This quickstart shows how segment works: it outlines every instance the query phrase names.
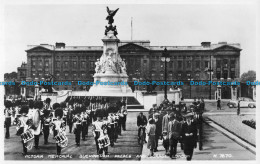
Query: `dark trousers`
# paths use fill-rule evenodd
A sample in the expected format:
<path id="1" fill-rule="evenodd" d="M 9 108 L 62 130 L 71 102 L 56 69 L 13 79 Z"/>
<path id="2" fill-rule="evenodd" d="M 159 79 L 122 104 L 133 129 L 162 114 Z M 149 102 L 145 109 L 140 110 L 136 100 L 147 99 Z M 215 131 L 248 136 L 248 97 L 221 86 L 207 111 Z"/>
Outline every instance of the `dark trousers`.
<path id="1" fill-rule="evenodd" d="M 5 118 L 5 127 L 6 129 L 5 138 L 9 138 L 10 136 L 9 127 L 10 129 L 11 123 L 11 117 L 7 117 L 9 118 Z"/>
<path id="2" fill-rule="evenodd" d="M 34 138 L 35 148 L 38 148 L 39 144 L 39 135 L 34 135 Z"/>
<path id="3" fill-rule="evenodd" d="M 115 123 L 114 126 L 114 141 L 115 143 L 118 138 L 118 123 Z"/>
<path id="4" fill-rule="evenodd" d="M 170 157 L 175 157 L 177 152 L 177 146 L 178 140 L 173 138 L 172 139 L 171 137 L 169 146 L 170 148 Z"/>
<path id="5" fill-rule="evenodd" d="M 66 121 L 68 122 L 69 129 L 69 133 L 71 133 L 72 132 L 72 128 L 73 124 L 72 120 L 71 120 Z"/>
<path id="6" fill-rule="evenodd" d="M 161 137 L 159 135 L 155 135 L 155 150 L 157 150 L 158 146 L 159 137 Z"/>
<path id="7" fill-rule="evenodd" d="M 60 155 L 61 153 L 61 147 L 57 144 L 59 143 L 56 143 L 57 151 L 57 155 Z"/>
<path id="8" fill-rule="evenodd" d="M 87 133 L 87 122 L 82 122 L 82 138 L 84 141 Z"/>
<path id="9" fill-rule="evenodd" d="M 27 154 L 27 152 L 26 143 L 25 143 L 22 141 L 21 140 L 23 147 L 23 153 L 26 154 Z"/>
<path id="10" fill-rule="evenodd" d="M 163 145 L 167 153 L 169 149 L 169 139 L 165 139 L 164 141 L 163 139 Z"/>
<path id="11" fill-rule="evenodd" d="M 118 134 L 121 135 L 121 134 L 122 128 L 121 130 L 122 124 L 122 118 L 119 118 L 118 125 Z"/>
<path id="12" fill-rule="evenodd" d="M 80 125 L 79 124 L 75 130 L 75 140 L 76 144 L 80 145 L 78 144 L 80 144 L 80 139 L 82 130 L 82 126 Z"/>
<path id="13" fill-rule="evenodd" d="M 49 125 L 43 125 L 44 141 L 45 144 L 48 143 L 49 132 L 50 128 L 49 130 Z"/>
<path id="14" fill-rule="evenodd" d="M 194 142 L 190 141 L 186 141 L 185 143 L 184 141 L 184 154 L 186 155 L 186 159 L 189 161 L 192 159 L 194 147 Z"/>
<path id="15" fill-rule="evenodd" d="M 110 141 L 110 145 L 113 146 L 114 144 L 115 139 L 115 135 L 114 128 L 115 130 L 114 125 L 115 124 L 111 124 L 111 126 L 112 127 L 108 128 L 108 134 Z"/>
<path id="16" fill-rule="evenodd" d="M 126 130 L 126 121 L 127 115 L 123 115 L 125 116 L 122 118 L 122 129 L 125 130 Z"/>

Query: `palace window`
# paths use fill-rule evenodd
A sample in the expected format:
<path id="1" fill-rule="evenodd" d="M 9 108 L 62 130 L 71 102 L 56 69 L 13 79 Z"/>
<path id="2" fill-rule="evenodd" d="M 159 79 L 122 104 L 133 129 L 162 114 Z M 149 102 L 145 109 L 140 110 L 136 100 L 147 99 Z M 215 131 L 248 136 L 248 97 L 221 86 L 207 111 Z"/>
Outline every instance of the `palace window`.
<path id="1" fill-rule="evenodd" d="M 182 69 L 182 61 L 178 61 L 178 68 L 181 69 Z"/>
<path id="2" fill-rule="evenodd" d="M 196 68 L 199 69 L 200 69 L 200 61 L 196 61 Z"/>
<path id="3" fill-rule="evenodd" d="M 75 60 L 73 63 L 73 68 L 77 68 L 77 62 Z"/>
<path id="4" fill-rule="evenodd" d="M 187 69 L 191 69 L 191 61 L 186 61 L 186 67 Z"/>
<path id="5" fill-rule="evenodd" d="M 64 68 L 68 68 L 68 61 L 65 61 L 64 64 Z"/>

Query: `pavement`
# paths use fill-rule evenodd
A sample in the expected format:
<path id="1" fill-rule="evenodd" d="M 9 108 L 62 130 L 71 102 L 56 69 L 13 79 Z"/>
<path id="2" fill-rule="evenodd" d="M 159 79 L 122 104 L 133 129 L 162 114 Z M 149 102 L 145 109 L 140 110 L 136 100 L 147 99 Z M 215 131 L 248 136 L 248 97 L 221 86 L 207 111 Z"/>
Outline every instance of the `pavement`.
<path id="1" fill-rule="evenodd" d="M 96 147 L 94 139 L 92 133 L 92 129 L 90 125 L 89 128 L 88 136 L 86 141 L 81 140 L 80 147 L 76 146 L 75 141 L 75 135 L 68 132 L 68 127 L 67 125 L 66 132 L 68 139 L 68 146 L 65 148 L 63 148 L 61 154 L 64 156 L 56 157 L 56 145 L 54 139 L 52 139 L 52 135 L 49 136 L 49 145 L 43 145 L 44 141 L 43 134 L 40 138 L 39 146 L 40 150 L 33 149 L 28 151 L 28 156 L 22 156 L 22 145 L 20 137 L 15 135 L 16 131 L 15 126 L 12 126 L 10 130 L 10 139 L 5 139 L 4 142 L 5 143 L 4 148 L 4 154 L 5 160 L 58 160 L 56 159 L 63 160 L 98 160 L 99 158 L 96 153 Z M 137 135 L 136 119 L 137 113 L 129 113 L 128 115 L 126 131 L 122 131 L 122 135 L 118 137 L 117 143 L 115 143 L 114 147 L 109 146 L 108 153 L 109 151 L 109 155 L 101 158 L 104 160 L 140 160 L 140 156 L 142 151 L 141 146 L 138 144 Z"/>
<path id="2" fill-rule="evenodd" d="M 241 146 L 225 135 L 220 131 L 219 131 L 212 127 L 204 123 L 203 126 L 204 131 L 203 134 L 203 150 L 200 151 L 198 148 L 194 149 L 194 152 L 192 160 L 254 160 L 256 159 L 255 154 L 252 153 L 242 146 Z M 178 142 L 176 159 L 170 159 L 169 156 L 166 156 L 164 147 L 162 145 L 162 140 L 160 140 L 158 149 L 159 151 L 154 153 L 154 157 L 147 157 L 149 153 L 149 149 L 147 149 L 147 144 L 144 144 L 141 161 L 142 160 L 170 160 L 185 161 L 186 159 L 184 154 L 180 147 L 180 145 Z"/>
<path id="3" fill-rule="evenodd" d="M 46 145 L 43 145 L 43 136 L 40 137 L 39 150 L 35 150 L 34 148 L 28 152 L 29 156 L 25 157 L 21 154 L 22 150 L 22 145 L 20 139 L 20 137 L 15 135 L 16 131 L 14 126 L 10 128 L 11 138 L 5 140 L 4 150 L 5 160 L 97 160 L 99 159 L 96 153 L 96 149 L 90 126 L 87 141 L 81 141 L 80 148 L 75 145 L 75 135 L 68 133 L 68 126 L 67 129 L 67 136 L 69 140 L 68 146 L 62 150 L 63 156 L 58 158 L 55 156 L 56 152 L 56 147 L 55 142 L 50 136 L 49 139 L 50 144 Z M 203 150 L 201 151 L 195 148 L 194 153 L 193 160 L 255 160 L 255 154 L 239 144 L 236 141 L 219 129 L 209 124 L 204 123 L 203 126 L 204 130 L 203 135 Z M 128 112 L 126 131 L 122 131 L 122 133 L 114 147 L 109 147 L 109 156 L 103 157 L 102 160 L 173 160 L 163 154 L 166 154 L 162 145 L 162 141 L 159 142 L 158 152 L 155 152 L 155 157 L 147 157 L 149 151 L 146 144 L 143 145 L 143 150 L 137 141 L 137 133 L 136 118 L 139 112 Z M 216 111 L 210 107 L 210 111 L 206 102 L 207 114 L 224 114 L 231 113 L 228 111 Z M 180 145 L 178 145 L 177 152 L 177 160 L 186 160 L 182 150 L 180 149 Z M 244 113 L 247 113 L 246 109 Z"/>

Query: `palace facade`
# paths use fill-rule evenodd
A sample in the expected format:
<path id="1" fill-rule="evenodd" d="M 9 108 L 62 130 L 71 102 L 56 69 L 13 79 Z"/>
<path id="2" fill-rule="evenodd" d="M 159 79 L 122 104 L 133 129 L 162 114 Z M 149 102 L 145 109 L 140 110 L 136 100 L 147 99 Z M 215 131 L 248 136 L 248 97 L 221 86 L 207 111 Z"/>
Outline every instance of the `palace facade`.
<path id="1" fill-rule="evenodd" d="M 214 99 L 216 95 L 217 86 L 192 86 L 188 85 L 190 80 L 197 81 L 233 81 L 238 80 L 240 73 L 240 53 L 241 51 L 240 44 L 230 44 L 226 42 L 220 42 L 216 44 L 211 44 L 211 42 L 203 42 L 197 46 L 151 46 L 149 40 L 122 40 L 119 44 L 119 53 L 126 62 L 127 72 L 129 79 L 129 83 L 134 90 L 146 90 L 146 86 L 133 86 L 132 81 L 144 81 L 149 80 L 164 81 L 164 62 L 161 61 L 162 52 L 166 48 L 170 56 L 170 60 L 167 64 L 167 81 L 182 81 L 186 84 L 180 87 L 183 91 L 183 97 L 188 98 L 201 97 Z M 54 45 L 45 44 L 35 45 L 29 45 L 27 51 L 27 63 L 23 63 L 18 69 L 18 81 L 44 80 L 49 73 L 54 76 L 54 81 L 72 81 L 72 86 L 53 86 L 57 90 L 88 90 L 89 86 L 79 86 L 76 81 L 93 81 L 93 76 L 95 73 L 95 62 L 101 57 L 103 50 L 103 46 L 68 46 L 64 43 L 57 43 Z M 222 98 L 231 98 L 232 86 L 221 87 Z M 165 86 L 156 86 L 155 91 L 162 91 Z M 34 88 L 28 88 L 26 94 L 33 94 Z M 172 88 L 169 85 L 168 89 Z"/>

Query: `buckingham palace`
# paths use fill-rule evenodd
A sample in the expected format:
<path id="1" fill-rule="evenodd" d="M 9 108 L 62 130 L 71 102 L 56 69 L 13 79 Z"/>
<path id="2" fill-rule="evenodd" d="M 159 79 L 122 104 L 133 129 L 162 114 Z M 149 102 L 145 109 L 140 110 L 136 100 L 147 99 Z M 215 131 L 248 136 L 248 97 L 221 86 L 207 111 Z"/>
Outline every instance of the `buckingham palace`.
<path id="1" fill-rule="evenodd" d="M 220 42 L 216 44 L 209 42 L 203 42 L 197 46 L 151 46 L 149 40 L 121 40 L 119 43 L 119 52 L 126 64 L 127 72 L 129 78 L 128 82 L 133 90 L 145 91 L 147 86 L 134 86 L 132 81 L 148 81 L 146 80 L 160 81 L 164 81 L 164 62 L 161 61 L 162 52 L 166 47 L 170 56 L 170 60 L 167 64 L 167 81 L 183 81 L 185 85 L 179 86 L 183 91 L 183 98 L 193 98 L 199 95 L 202 97 L 213 99 L 218 86 L 190 86 L 188 81 L 234 81 L 238 79 L 240 74 L 240 51 L 242 50 L 239 43 L 235 43 Z M 55 81 L 71 81 L 73 85 L 67 86 L 53 86 L 57 90 L 89 90 L 89 86 L 78 85 L 77 81 L 93 81 L 93 76 L 95 72 L 95 62 L 102 56 L 102 46 L 68 46 L 64 43 L 59 42 L 54 45 L 47 44 L 33 45 L 28 45 L 27 51 L 27 63 L 22 63 L 21 67 L 18 67 L 18 81 L 44 80 L 49 73 L 53 75 Z M 231 86 L 222 86 L 221 90 L 222 98 L 231 99 Z M 33 95 L 34 87 L 28 87 L 26 95 Z M 162 91 L 165 86 L 156 86 L 155 91 Z"/>

